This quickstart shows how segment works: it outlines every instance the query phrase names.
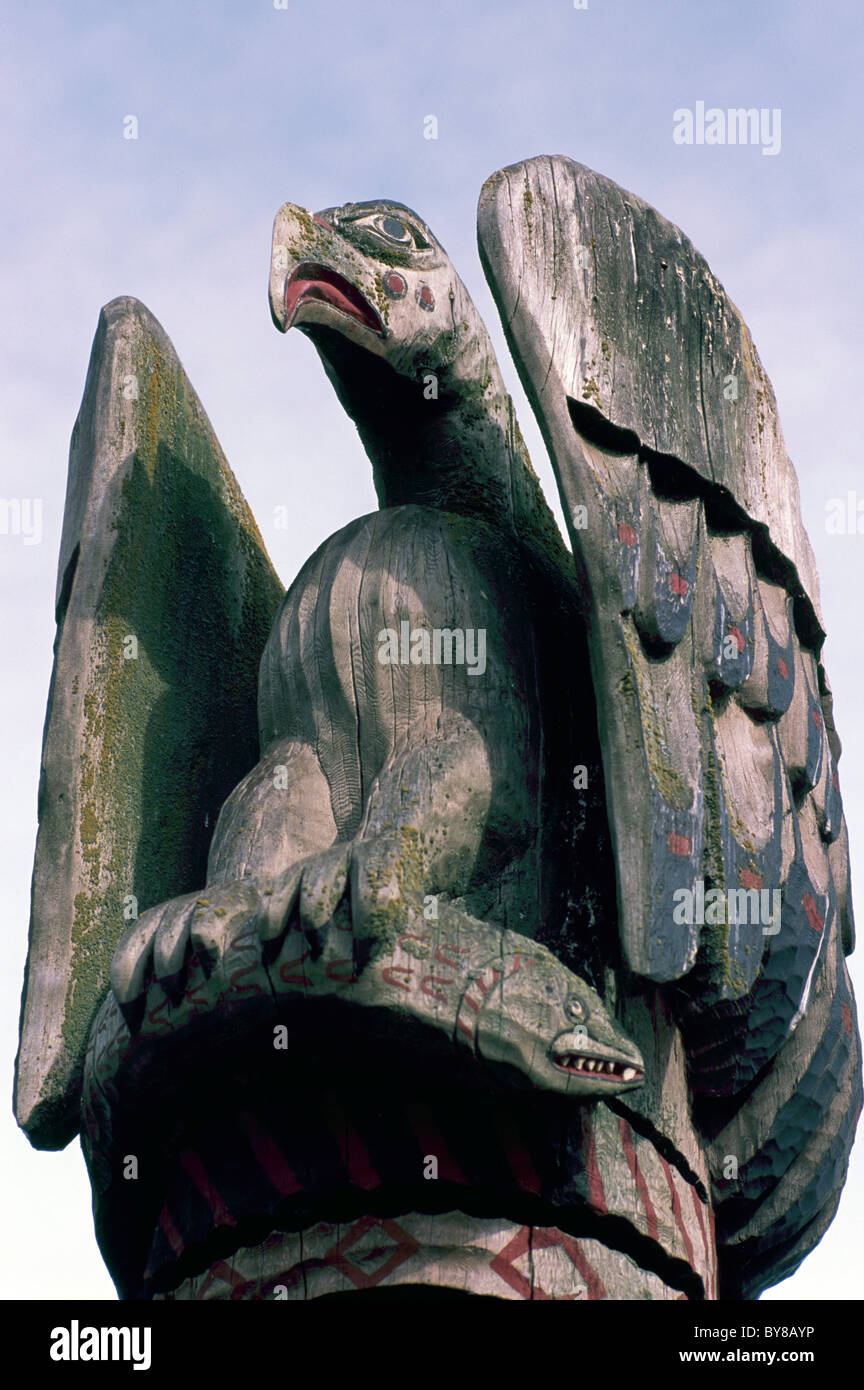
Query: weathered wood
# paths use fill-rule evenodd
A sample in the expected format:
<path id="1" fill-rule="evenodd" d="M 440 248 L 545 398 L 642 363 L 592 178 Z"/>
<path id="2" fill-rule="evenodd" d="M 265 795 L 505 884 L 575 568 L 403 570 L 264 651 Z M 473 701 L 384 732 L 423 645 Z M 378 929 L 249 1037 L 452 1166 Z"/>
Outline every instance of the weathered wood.
<path id="1" fill-rule="evenodd" d="M 568 161 L 539 159 L 493 178 L 480 201 L 481 254 L 555 465 L 574 552 L 568 557 L 534 478 L 485 328 L 443 249 L 418 215 L 396 203 L 348 204 L 312 215 L 286 203 L 275 221 L 269 303 L 277 327 L 307 333 L 369 453 L 382 510 L 332 535 L 302 569 L 275 618 L 260 664 L 260 758 L 226 796 L 202 873 L 132 922 L 113 951 L 108 992 L 91 1029 L 84 1070 L 83 1133 L 99 1241 L 123 1298 L 309 1298 L 403 1283 L 520 1299 L 749 1297 L 804 1255 L 834 1209 L 861 1097 L 860 1049 L 841 943 L 851 940 L 847 851 L 815 578 L 769 386 L 739 316 L 685 238 L 637 200 Z"/>
<path id="2" fill-rule="evenodd" d="M 790 563 L 819 620 L 819 589 L 812 549 L 801 524 L 798 483 L 786 452 L 772 388 L 742 318 L 709 267 L 682 232 L 634 194 L 571 159 L 555 156 L 527 160 L 490 176 L 481 194 L 478 216 L 480 250 L 505 325 L 531 314 L 534 334 L 516 331 L 515 337 L 539 417 L 547 417 L 548 404 L 559 392 L 616 430 L 636 437 L 642 446 L 681 461 L 728 494 L 753 521 L 767 527 L 773 544 Z"/>
<path id="3" fill-rule="evenodd" d="M 745 1128 L 752 1100 L 744 1089 L 786 1057 L 798 1068 L 803 1024 L 825 974 L 826 943 L 837 929 L 837 905 L 842 891 L 845 940 L 851 941 L 846 850 L 830 852 L 844 832 L 835 761 L 839 751 L 819 652 L 822 636 L 815 571 L 771 389 L 739 314 L 684 235 L 639 200 L 570 160 L 530 160 L 492 176 L 482 191 L 477 221 L 481 258 L 557 474 L 585 603 L 618 877 L 619 933 L 630 968 L 658 982 L 680 979 L 677 1009 L 702 1133 L 738 1107 Z M 769 1276 L 773 1251 L 785 1272 L 789 1249 L 800 1259 L 842 1179 L 860 1073 L 857 1045 L 849 1044 L 846 1069 L 832 1071 L 822 1182 L 810 1177 L 803 1129 L 775 1174 L 777 1197 L 737 1188 L 741 1223 L 724 1228 L 726 1287 L 751 1289 Z M 669 884 L 710 893 L 715 902 L 699 921 L 670 914 Z M 671 830 L 666 847 L 684 860 L 681 881 L 644 848 L 659 828 Z M 840 972 L 834 971 L 832 1005 L 855 1027 Z M 691 827 L 671 826 L 670 812 L 679 788 L 682 809 L 699 812 Z M 764 1103 L 777 1120 L 782 1101 L 767 1081 Z M 829 1047 L 837 1025 L 822 1018 L 822 1042 Z M 736 916 L 748 899 L 757 907 L 755 920 Z M 632 557 L 624 567 L 614 553 L 626 547 Z"/>
<path id="4" fill-rule="evenodd" d="M 386 510 L 333 536 L 309 562 L 284 602 L 261 665 L 262 761 L 227 800 L 213 840 L 206 888 L 152 910 L 130 928 L 113 959 L 114 996 L 103 1006 L 88 1060 L 85 1145 L 97 1199 L 97 1229 L 125 1290 L 134 1291 L 142 1273 L 133 1251 L 115 1249 L 116 1232 L 141 1218 L 141 1201 L 118 1176 L 121 1154 L 153 1142 L 136 1130 L 124 1096 L 168 1100 L 185 1082 L 168 1061 L 182 1050 L 186 1071 L 248 1030 L 303 1018 L 328 1001 L 367 1013 L 368 1023 L 340 1014 L 358 1059 L 373 1040 L 440 1066 L 434 1035 L 472 1049 L 504 1086 L 516 1079 L 575 1098 L 629 1091 L 642 1080 L 641 1057 L 588 986 L 528 936 L 548 937 L 598 971 L 577 931 L 568 941 L 560 919 L 574 892 L 571 769 L 577 756 L 595 768 L 594 711 L 581 692 L 585 666 L 561 682 L 559 651 L 562 632 L 578 640 L 578 615 L 567 557 L 548 525 L 482 326 L 441 252 L 432 247 L 419 269 L 444 317 L 420 316 L 422 333 L 387 346 L 416 395 L 412 351 L 447 384 L 444 408 L 418 409 L 403 396 L 396 413 L 413 421 L 412 477 L 392 470 L 400 433 L 382 442 L 381 421 L 368 421 L 355 383 L 359 366 L 323 334 L 315 342 L 364 429 Z M 659 1267 L 674 1263 L 684 1286 L 704 1293 L 715 1281 L 700 1261 L 713 1259 L 708 1211 L 698 1214 L 688 1190 L 694 1169 L 684 1157 L 676 1177 L 668 1161 L 682 1142 L 699 1170 L 700 1158 L 678 1099 L 684 1059 L 672 1028 L 655 1082 L 660 1131 L 642 1117 L 609 1116 L 601 1147 L 616 1197 L 610 1209 L 589 1167 L 596 1140 L 576 1109 L 548 1115 L 533 1150 L 547 1209 L 584 1207 L 592 1221 L 623 1220 Z M 647 644 L 682 635 L 681 607 L 667 574 L 693 568 L 701 521 L 697 506 L 653 505 L 644 467 L 636 475 L 659 573 L 642 598 Z M 485 669 L 376 658 L 381 631 L 483 630 Z M 295 235 L 319 240 L 311 266 L 335 248 L 333 236 L 288 207 L 277 218 L 276 248 Z M 218 1146 L 192 1131 L 185 1143 L 224 1194 L 234 1191 Z M 444 410 L 447 436 L 458 437 L 474 462 L 458 488 L 440 461 Z M 165 1219 L 194 1244 L 205 1239 L 182 1183 Z M 340 265 L 370 291 L 376 258 L 349 238 Z M 438 508 L 399 505 L 410 482 L 417 495 L 434 479 Z M 344 296 L 328 308 L 313 294 L 305 322 L 324 327 L 330 309 L 345 317 Z M 578 871 L 585 900 L 594 912 L 603 899 L 590 889 L 595 869 L 584 854 Z M 272 299 L 278 323 L 282 292 L 290 299 L 298 246 Z M 643 1037 L 658 1050 L 649 1016 L 636 1011 Z M 618 1255 L 621 1297 L 633 1262 Z M 155 1256 L 166 1280 L 177 1252 Z M 464 342 L 452 342 L 453 297 Z M 482 412 L 474 403 L 479 372 L 486 385 Z M 658 706 L 659 721 L 677 704 L 672 695 Z M 348 339 L 356 340 L 363 326 L 349 315 Z M 638 673 L 646 660 L 637 638 L 633 658 Z M 349 1178 L 366 1182 L 346 1155 Z M 391 1182 L 400 1168 L 390 1153 Z"/>
<path id="5" fill-rule="evenodd" d="M 158 1299 L 197 1301 L 229 1299 L 306 1301 L 330 1294 L 409 1285 L 428 1285 L 432 1271 L 438 1288 L 514 1301 L 598 1301 L 627 1299 L 676 1300 L 687 1297 L 628 1257 L 589 1238 L 575 1238 L 557 1229 L 522 1226 L 498 1219 L 483 1219 L 456 1212 L 440 1215 L 408 1214 L 395 1218 L 364 1217 L 355 1222 L 315 1224 L 300 1235 L 276 1233 L 255 1248 L 244 1247 L 168 1293 L 154 1295 Z"/>
<path id="6" fill-rule="evenodd" d="M 110 957 L 131 916 L 201 880 L 215 817 L 229 790 L 257 759 L 256 684 L 258 660 L 283 589 L 206 416 L 163 329 L 138 301 L 121 297 L 102 309 L 81 407 L 73 433 L 57 586 L 57 638 L 43 749 L 29 947 L 16 1078 L 16 1116 L 36 1147 L 62 1148 L 77 1131 L 81 1073 L 88 1032 L 107 987 Z"/>

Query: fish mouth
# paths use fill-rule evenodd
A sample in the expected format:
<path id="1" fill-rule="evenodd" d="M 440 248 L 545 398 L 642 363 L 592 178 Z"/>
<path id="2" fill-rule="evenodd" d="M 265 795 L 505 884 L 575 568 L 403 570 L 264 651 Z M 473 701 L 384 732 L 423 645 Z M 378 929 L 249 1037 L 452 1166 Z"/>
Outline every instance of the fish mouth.
<path id="1" fill-rule="evenodd" d="M 607 1058 L 596 1058 L 577 1053 L 563 1052 L 550 1054 L 553 1067 L 567 1075 L 578 1076 L 598 1085 L 613 1083 L 618 1085 L 622 1083 L 636 1085 L 644 1081 L 644 1072 L 633 1064 L 614 1061 Z"/>
<path id="2" fill-rule="evenodd" d="M 302 305 L 314 302 L 326 304 L 339 314 L 361 325 L 383 339 L 385 331 L 381 318 L 357 288 L 331 267 L 313 261 L 304 261 L 297 266 L 286 285 L 285 296 L 285 332 L 292 326 Z"/>
<path id="3" fill-rule="evenodd" d="M 602 1045 L 586 1050 L 585 1043 L 589 1040 L 570 1033 L 557 1036 L 550 1049 L 549 1058 L 555 1068 L 569 1076 L 575 1076 L 597 1084 L 599 1088 L 612 1083 L 618 1086 L 623 1084 L 636 1086 L 644 1081 L 644 1069 L 641 1056 L 637 1054 L 631 1057 L 616 1055 Z"/>

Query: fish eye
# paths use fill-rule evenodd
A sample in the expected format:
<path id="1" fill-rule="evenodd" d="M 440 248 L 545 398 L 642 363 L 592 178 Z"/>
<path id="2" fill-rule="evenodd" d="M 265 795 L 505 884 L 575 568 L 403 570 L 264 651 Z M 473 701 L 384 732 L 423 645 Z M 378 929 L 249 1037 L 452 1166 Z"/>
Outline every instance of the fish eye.
<path id="1" fill-rule="evenodd" d="M 584 1004 L 579 999 L 571 998 L 566 1005 L 566 1012 L 575 1020 L 580 1020 L 585 1018 L 587 1012 Z"/>
<path id="2" fill-rule="evenodd" d="M 397 216 L 393 213 L 376 212 L 363 214 L 346 220 L 350 223 L 351 228 L 367 233 L 388 245 L 410 251 L 429 249 L 429 243 L 416 223 L 404 216 Z"/>

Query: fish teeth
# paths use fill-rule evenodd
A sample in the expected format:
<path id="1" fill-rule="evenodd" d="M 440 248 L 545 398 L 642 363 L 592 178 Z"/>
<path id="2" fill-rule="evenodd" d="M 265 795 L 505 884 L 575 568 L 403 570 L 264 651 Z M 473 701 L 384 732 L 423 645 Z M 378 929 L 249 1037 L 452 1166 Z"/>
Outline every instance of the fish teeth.
<path id="1" fill-rule="evenodd" d="M 557 1064 L 574 1074 L 589 1074 L 607 1076 L 627 1082 L 637 1079 L 639 1072 L 635 1067 L 607 1059 L 587 1057 L 581 1054 L 567 1053 L 556 1058 Z"/>

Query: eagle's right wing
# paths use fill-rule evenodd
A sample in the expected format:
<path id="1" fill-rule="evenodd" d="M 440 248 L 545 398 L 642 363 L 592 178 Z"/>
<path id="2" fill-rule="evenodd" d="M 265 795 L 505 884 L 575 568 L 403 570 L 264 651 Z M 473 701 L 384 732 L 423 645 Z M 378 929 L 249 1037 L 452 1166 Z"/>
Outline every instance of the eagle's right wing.
<path id="1" fill-rule="evenodd" d="M 15 1115 L 36 1148 L 62 1148 L 77 1131 L 84 1056 L 92 1021 L 108 989 L 108 966 L 119 938 L 138 912 L 205 884 L 208 845 L 224 799 L 258 759 L 257 690 L 259 660 L 283 589 L 215 434 L 166 334 L 142 303 L 119 297 L 101 311 L 79 417 L 73 431 L 57 586 L 55 659 L 44 732 L 29 944 L 16 1075 Z"/>

